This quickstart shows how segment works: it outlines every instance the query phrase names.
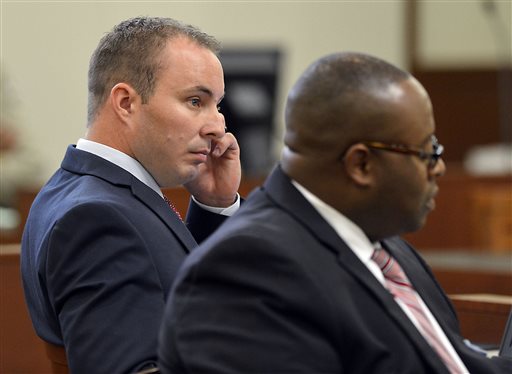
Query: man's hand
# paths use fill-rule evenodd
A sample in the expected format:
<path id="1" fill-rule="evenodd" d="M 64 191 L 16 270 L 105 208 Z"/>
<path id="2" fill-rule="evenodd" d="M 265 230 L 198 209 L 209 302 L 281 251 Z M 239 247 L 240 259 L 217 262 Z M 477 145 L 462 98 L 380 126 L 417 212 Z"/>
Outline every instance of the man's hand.
<path id="1" fill-rule="evenodd" d="M 200 170 L 198 176 L 193 180 L 183 185 L 200 203 L 214 207 L 227 207 L 231 205 L 235 202 L 237 192 L 240 184 L 241 178 L 240 150 L 236 139 L 232 133 L 226 133 L 223 137 L 212 141 L 212 148 L 206 163 L 200 166 Z"/>

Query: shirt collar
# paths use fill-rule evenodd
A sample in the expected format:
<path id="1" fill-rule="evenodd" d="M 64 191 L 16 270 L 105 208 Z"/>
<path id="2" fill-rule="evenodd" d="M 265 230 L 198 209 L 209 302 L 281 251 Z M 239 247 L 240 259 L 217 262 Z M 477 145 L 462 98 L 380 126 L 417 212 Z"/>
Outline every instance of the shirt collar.
<path id="1" fill-rule="evenodd" d="M 338 211 L 324 202 L 304 187 L 294 180 L 291 180 L 293 184 L 305 198 L 318 212 L 336 232 L 341 238 L 358 257 L 363 263 L 368 264 L 371 260 L 374 249 L 378 243 L 372 244 L 361 228 L 348 218 Z"/>
<path id="2" fill-rule="evenodd" d="M 137 160 L 118 150 L 100 143 L 85 139 L 80 138 L 76 144 L 76 148 L 96 155 L 124 169 L 163 197 L 163 194 L 159 186 L 152 176 L 149 173 Z"/>

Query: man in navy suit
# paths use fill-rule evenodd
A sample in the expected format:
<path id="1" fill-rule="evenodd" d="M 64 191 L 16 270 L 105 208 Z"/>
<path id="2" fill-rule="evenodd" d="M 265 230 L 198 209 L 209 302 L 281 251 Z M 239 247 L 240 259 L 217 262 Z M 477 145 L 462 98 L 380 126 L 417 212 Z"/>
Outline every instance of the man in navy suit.
<path id="1" fill-rule="evenodd" d="M 61 166 L 39 193 L 31 209 L 22 240 L 21 268 L 27 303 L 36 332 L 45 341 L 65 348 L 71 373 L 124 373 L 156 368 L 158 331 L 166 299 L 177 270 L 185 257 L 197 244 L 196 238 L 204 238 L 239 207 L 238 189 L 241 175 L 238 145 L 234 136 L 226 131 L 223 115 L 219 111 L 219 104 L 224 95 L 223 71 L 217 55 L 219 44 L 214 38 L 193 27 L 171 19 L 143 17 L 123 21 L 102 38 L 90 61 L 88 119 L 86 136 L 68 148 Z M 184 185 L 193 197 L 188 213 L 186 226 L 164 198 L 160 188 Z"/>
<path id="2" fill-rule="evenodd" d="M 380 59 L 360 53 L 336 53 L 319 59 L 309 67 L 290 91 L 285 112 L 286 130 L 281 161 L 262 187 L 249 196 L 240 210 L 186 259 L 179 272 L 169 298 L 161 333 L 159 350 L 160 368 L 163 373 L 263 373 L 270 374 L 383 373 L 495 373 L 510 370 L 510 362 L 489 359 L 466 343 L 461 336 L 455 311 L 427 265 L 413 248 L 397 235 L 422 228 L 429 212 L 434 209 L 438 178 L 446 171 L 441 156 L 443 149 L 434 136 L 435 126 L 430 99 L 420 83 L 409 74 Z M 380 261 L 379 253 L 388 255 L 385 261 Z"/>

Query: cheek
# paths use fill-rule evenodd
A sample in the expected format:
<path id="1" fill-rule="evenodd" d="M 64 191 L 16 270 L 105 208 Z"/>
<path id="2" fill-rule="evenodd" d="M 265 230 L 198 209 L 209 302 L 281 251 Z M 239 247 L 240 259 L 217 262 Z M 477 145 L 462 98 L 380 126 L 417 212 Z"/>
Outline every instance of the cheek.
<path id="1" fill-rule="evenodd" d="M 139 123 L 140 128 L 138 134 L 138 143 L 144 146 L 147 153 L 153 159 L 152 163 L 158 163 L 158 159 L 168 159 L 170 155 L 178 144 L 176 141 L 174 132 L 169 125 L 170 121 L 166 119 L 162 112 L 154 111 L 147 111 L 140 124 Z"/>
<path id="2" fill-rule="evenodd" d="M 396 209 L 401 209 L 406 215 L 414 214 L 418 214 L 424 205 L 425 203 L 426 190 L 424 182 L 420 180 L 417 175 L 404 175 L 400 173 L 392 173 L 395 175 L 389 176 L 388 185 L 389 189 L 388 191 L 390 199 L 395 205 Z"/>
<path id="3" fill-rule="evenodd" d="M 411 193 L 411 199 L 409 209 L 409 213 L 412 221 L 416 222 L 416 226 L 413 228 L 416 230 L 420 228 L 424 225 L 429 214 L 431 212 L 432 206 L 430 202 L 430 191 L 426 190 L 424 184 L 420 187 L 419 185 L 416 191 L 415 197 L 413 198 Z"/>
<path id="4" fill-rule="evenodd" d="M 156 98 L 156 96 L 151 103 L 146 106 L 145 114 L 147 119 L 156 127 L 160 128 L 162 130 L 167 127 L 171 126 L 172 127 L 174 123 L 179 123 L 182 116 L 183 108 L 180 107 L 179 103 L 172 99 L 163 99 L 160 97 Z"/>
<path id="5" fill-rule="evenodd" d="M 429 198 L 431 191 L 431 184 L 426 173 L 418 173 L 415 183 L 418 193 L 418 199 L 423 201 L 424 202 Z"/>
<path id="6" fill-rule="evenodd" d="M 195 134 L 194 122 L 189 111 L 184 108 L 176 107 L 168 109 L 168 110 L 160 116 L 160 128 L 163 134 L 174 142 L 186 142 L 192 138 Z"/>

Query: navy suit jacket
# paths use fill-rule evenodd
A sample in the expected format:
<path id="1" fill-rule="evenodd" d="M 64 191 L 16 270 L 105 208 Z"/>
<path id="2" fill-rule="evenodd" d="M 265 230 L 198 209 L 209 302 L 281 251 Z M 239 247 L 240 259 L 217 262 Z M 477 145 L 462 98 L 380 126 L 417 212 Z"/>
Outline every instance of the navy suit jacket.
<path id="1" fill-rule="evenodd" d="M 70 146 L 60 168 L 42 189 L 32 205 L 22 239 L 21 268 L 26 300 L 35 330 L 44 341 L 65 346 L 71 373 L 119 373 L 132 372 L 156 363 L 158 331 L 166 299 L 178 268 L 189 251 L 198 245 L 189 230 L 157 193 L 125 170 L 97 156 Z M 223 219 L 192 204 L 187 216 L 199 237 L 206 237 L 208 232 L 199 232 L 205 227 L 212 231 Z"/>
<path id="2" fill-rule="evenodd" d="M 316 374 L 323 373 L 378 374 L 405 373 L 417 374 L 447 373 L 446 367 L 391 296 L 330 226 L 295 188 L 287 176 L 278 167 L 267 180 L 264 186 L 250 195 L 238 212 L 202 244 L 187 258 L 178 275 L 167 305 L 160 338 L 159 356 L 162 373 L 217 373 Z M 454 309 L 429 268 L 413 248 L 397 237 L 381 242 L 401 265 L 471 373 L 506 372 L 507 362 L 493 362 L 465 345 L 459 331 L 458 322 Z"/>

